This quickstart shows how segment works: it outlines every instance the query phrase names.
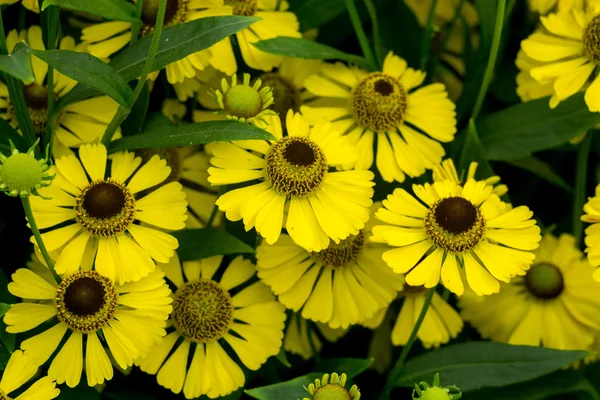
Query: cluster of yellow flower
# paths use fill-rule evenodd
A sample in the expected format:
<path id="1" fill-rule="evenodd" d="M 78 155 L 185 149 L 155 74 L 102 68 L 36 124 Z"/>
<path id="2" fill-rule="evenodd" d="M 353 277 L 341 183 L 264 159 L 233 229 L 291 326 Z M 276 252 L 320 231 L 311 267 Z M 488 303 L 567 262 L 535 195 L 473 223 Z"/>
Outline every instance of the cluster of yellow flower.
<path id="1" fill-rule="evenodd" d="M 278 57 L 258 50 L 250 43 L 279 36 L 300 37 L 298 21 L 284 0 L 168 0 L 165 27 L 214 15 L 257 15 L 263 19 L 237 33 L 235 41 L 247 66 L 265 72 L 253 79 L 248 73 L 238 77 L 231 37 L 165 67 L 166 75 L 178 98 L 164 101 L 163 113 L 175 122 L 189 113 L 181 102 L 192 97 L 205 109 L 191 112 L 194 122 L 228 118 L 268 130 L 273 140 L 238 140 L 193 147 L 123 151 L 110 154 L 99 141 L 119 107 L 109 96 L 98 96 L 68 105 L 58 117 L 53 144 L 54 165 L 42 174 L 55 176 L 51 184 L 37 185 L 30 206 L 44 246 L 32 238 L 37 257 L 14 273 L 7 290 L 24 301 L 12 306 L 3 318 L 9 334 L 39 330 L 19 345 L 0 383 L 0 399 L 28 379 L 42 365 L 49 362 L 48 377 L 35 384 L 39 399 L 51 399 L 59 394 L 51 380 L 75 387 L 85 371 L 88 386 L 98 385 L 113 378 L 113 365 L 123 370 L 135 366 L 157 378 L 158 384 L 190 399 L 205 395 L 214 398 L 230 394 L 245 384 L 244 368 L 256 370 L 283 349 L 308 359 L 324 345 L 319 338 L 335 342 L 354 324 L 376 329 L 370 350 L 380 370 L 390 362 L 386 344 L 406 345 L 425 304 L 429 307 L 417 335 L 426 348 L 440 346 L 458 335 L 467 320 L 484 337 L 503 342 L 566 349 L 597 349 L 600 345 L 600 268 L 600 193 L 600 186 L 583 210 L 583 220 L 594 224 L 587 229 L 587 259 L 570 235 L 543 235 L 528 207 L 511 205 L 502 198 L 508 191 L 497 176 L 478 178 L 476 162 L 463 174 L 446 155 L 442 143 L 453 142 L 457 126 L 454 102 L 461 85 L 448 81 L 425 84 L 426 73 L 409 67 L 405 60 L 389 52 L 380 71 L 370 72 L 353 65 Z M 600 111 L 599 78 L 589 79 L 600 59 L 600 7 L 590 0 L 541 17 L 541 28 L 524 41 L 517 60 L 519 93 L 523 101 L 551 95 L 550 107 L 583 89 L 589 110 Z M 254 229 L 260 238 L 254 262 L 244 258 L 219 256 L 180 262 L 174 230 L 222 226 L 225 218 L 242 222 L 246 232 Z M 58 48 L 87 52 L 105 60 L 127 45 L 135 31 L 132 23 L 115 21 L 84 25 L 80 44 L 66 35 Z M 48 64 L 33 56 L 34 81 L 25 86 L 25 97 L 36 133 L 46 132 Z M 432 172 L 432 182 L 412 185 L 412 192 L 398 187 L 382 201 L 373 201 L 376 172 L 384 182 L 398 183 Z M 11 31 L 6 39 L 9 50 L 25 39 L 33 49 L 44 49 L 41 27 L 33 26 L 22 32 Z M 345 389 L 346 377 L 332 374 L 308 388 L 313 400 L 321 388 L 336 385 L 350 398 L 359 399 L 358 388 Z M 21 194 L 10 171 L 11 157 L 1 156 L 0 190 Z M 0 116 L 19 127 L 6 85 L 0 82 Z M 157 2 L 146 1 L 143 8 L 141 36 L 153 33 Z M 77 82 L 53 70 L 53 90 L 57 99 L 68 94 Z M 453 3 L 441 1 L 436 18 L 452 18 Z M 464 72 L 458 49 L 445 60 L 460 73 Z M 557 2 L 530 0 L 536 10 L 547 13 Z M 469 25 L 477 25 L 477 15 L 467 2 L 463 14 Z M 418 1 L 407 1 L 423 25 L 426 18 Z M 459 297 L 460 314 L 447 302 L 451 293 Z M 403 301 L 399 313 L 391 304 L 398 299 Z"/>

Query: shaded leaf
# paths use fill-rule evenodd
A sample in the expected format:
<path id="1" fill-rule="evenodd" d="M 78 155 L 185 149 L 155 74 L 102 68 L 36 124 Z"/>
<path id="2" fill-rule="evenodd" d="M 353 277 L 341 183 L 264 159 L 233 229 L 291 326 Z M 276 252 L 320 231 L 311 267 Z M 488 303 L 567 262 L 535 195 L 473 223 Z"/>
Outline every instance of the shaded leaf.
<path id="1" fill-rule="evenodd" d="M 314 383 L 315 379 L 320 379 L 323 374 L 321 373 L 312 373 L 307 375 L 295 378 L 291 380 L 267 386 L 246 390 L 245 393 L 254 398 L 261 400 L 286 399 L 301 399 L 307 396 L 308 392 L 303 388 L 308 386 L 310 383 Z"/>
<path id="2" fill-rule="evenodd" d="M 227 232 L 222 231 L 212 228 L 205 228 L 201 229 L 186 229 L 172 233 L 179 240 L 179 245 L 177 252 L 182 261 L 187 261 L 196 260 L 212 256 L 219 255 L 246 253 L 254 253 L 255 250 Z"/>
<path id="3" fill-rule="evenodd" d="M 134 23 L 141 22 L 136 16 L 136 9 L 134 4 L 123 0 L 44 0 L 42 7 L 42 11 L 52 5 L 67 9 L 86 12 L 103 17 L 109 20 L 125 21 Z"/>
<path id="4" fill-rule="evenodd" d="M 485 179 L 494 175 L 494 171 L 485 157 L 485 153 L 479 138 L 476 127 L 472 119 L 471 119 L 468 126 L 457 170 L 459 174 L 468 170 L 470 163 L 474 161 L 478 163 L 477 173 L 478 171 L 477 178 Z"/>
<path id="5" fill-rule="evenodd" d="M 31 63 L 30 48 L 25 42 L 18 42 L 10 55 L 0 55 L 0 71 L 4 72 L 26 83 L 30 83 L 34 81 Z"/>
<path id="6" fill-rule="evenodd" d="M 0 151 L 7 156 L 11 154 L 10 151 L 10 144 L 9 140 L 12 141 L 16 148 L 21 152 L 25 152 L 29 149 L 25 140 L 4 118 L 0 118 Z"/>
<path id="7" fill-rule="evenodd" d="M 4 316 L 8 310 L 12 307 L 12 304 L 0 303 L 0 318 Z"/>
<path id="8" fill-rule="evenodd" d="M 127 82 L 120 77 L 112 66 L 95 57 L 90 54 L 66 50 L 41 50 L 31 49 L 32 53 L 63 74 L 104 94 L 110 97 L 123 106 L 129 107 L 132 91 Z"/>
<path id="9" fill-rule="evenodd" d="M 130 113 L 121 125 L 121 130 L 124 136 L 131 136 L 139 133 L 143 130 L 147 120 L 146 118 L 150 101 L 150 93 L 149 86 L 150 82 L 147 81 L 132 108 Z"/>
<path id="10" fill-rule="evenodd" d="M 541 160 L 531 156 L 507 161 L 507 163 L 516 167 L 530 172 L 560 188 L 570 193 L 573 191 L 572 187 L 559 175 L 554 171 L 550 165 Z"/>
<path id="11" fill-rule="evenodd" d="M 297 58 L 323 60 L 340 60 L 355 64 L 369 70 L 374 70 L 375 66 L 371 65 L 367 60 L 359 56 L 342 52 L 332 47 L 306 39 L 286 37 L 278 37 L 271 39 L 263 40 L 256 43 L 252 43 L 255 47 L 265 52 L 281 56 Z"/>
<path id="12" fill-rule="evenodd" d="M 347 374 L 349 381 L 369 368 L 373 361 L 372 359 L 346 358 L 337 358 L 335 359 L 323 359 L 313 368 L 317 371 L 322 371 L 329 374 L 336 372 L 340 375 L 343 373 Z"/>
<path id="13" fill-rule="evenodd" d="M 441 381 L 449 385 L 456 385 L 464 392 L 489 387 L 499 387 L 526 381 L 548 374 L 592 354 L 586 351 L 563 351 L 532 346 L 515 346 L 501 343 L 489 342 L 469 342 L 449 346 L 421 355 L 407 362 L 403 368 L 400 379 L 396 382 L 396 386 L 412 387 L 415 382 L 427 381 L 439 371 Z"/>
<path id="14" fill-rule="evenodd" d="M 385 5 L 379 15 L 381 26 L 380 33 L 385 49 L 384 56 L 390 49 L 397 55 L 406 60 L 411 67 L 419 67 L 420 47 L 423 29 L 419 24 L 416 17 L 412 11 L 404 1 L 394 1 Z M 399 40 L 399 38 L 410 38 L 410 40 Z"/>
<path id="15" fill-rule="evenodd" d="M 125 150 L 148 148 L 164 148 L 197 145 L 218 141 L 247 140 L 274 140 L 275 138 L 265 130 L 242 122 L 225 120 L 227 121 L 211 121 L 188 124 L 179 124 L 161 125 L 157 128 L 154 128 L 140 134 L 123 138 L 112 142 L 108 152 L 113 152 Z"/>
<path id="16" fill-rule="evenodd" d="M 292 366 L 287 358 L 287 356 L 285 350 L 282 346 L 278 354 L 276 355 L 276 359 L 283 365 L 288 368 L 291 368 Z"/>
<path id="17" fill-rule="evenodd" d="M 301 31 L 305 31 L 310 29 L 317 28 L 330 21 L 346 11 L 344 0 L 290 0 L 290 11 L 295 13 L 301 25 Z"/>
<path id="18" fill-rule="evenodd" d="M 99 392 L 93 387 L 87 386 L 87 382 L 83 378 L 77 387 L 70 388 L 65 385 L 60 387 L 60 394 L 58 400 L 100 400 L 101 396 Z"/>

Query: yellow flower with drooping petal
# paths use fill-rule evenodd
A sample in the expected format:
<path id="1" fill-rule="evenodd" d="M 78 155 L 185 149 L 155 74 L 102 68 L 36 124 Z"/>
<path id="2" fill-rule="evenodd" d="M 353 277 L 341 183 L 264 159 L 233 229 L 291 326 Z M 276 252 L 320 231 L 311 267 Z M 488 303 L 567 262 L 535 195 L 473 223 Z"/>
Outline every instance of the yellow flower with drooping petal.
<path id="1" fill-rule="evenodd" d="M 291 240 L 309 251 L 319 251 L 329 246 L 331 240 L 337 243 L 351 235 L 357 235 L 369 218 L 369 208 L 372 204 L 373 186 L 373 174 L 369 171 L 330 171 L 330 167 L 348 163 L 356 159 L 356 149 L 341 133 L 333 129 L 330 123 L 321 123 L 311 128 L 303 118 L 289 110 L 286 118 L 287 136 L 283 136 L 279 116 L 266 116 L 268 130 L 278 139 L 274 141 L 251 141 L 217 142 L 211 148 L 213 155 L 208 181 L 215 185 L 226 185 L 245 182 L 260 181 L 250 186 L 232 190 L 219 197 L 216 203 L 230 221 L 243 220 L 247 231 L 253 228 L 271 245 L 278 241 L 284 225 Z"/>
<path id="2" fill-rule="evenodd" d="M 477 180 L 475 178 L 478 166 L 478 162 L 471 162 L 464 178 L 461 173 L 460 179 L 452 159 L 447 159 L 433 168 L 433 181 L 438 182 L 446 180 L 450 180 L 458 184 L 463 184 L 470 179 Z M 499 183 L 501 178 L 495 175 L 482 180 L 482 181 L 494 188 L 492 192 L 498 196 L 502 196 L 508 192 L 507 186 Z"/>
<path id="3" fill-rule="evenodd" d="M 177 288 L 174 297 L 169 332 L 164 341 L 151 349 L 147 356 L 135 362 L 142 370 L 150 374 L 156 374 L 158 383 L 176 393 L 183 393 L 188 400 L 204 395 L 213 398 L 228 395 L 244 385 L 245 379 L 241 364 L 251 370 L 258 370 L 269 357 L 279 353 L 282 343 L 285 320 L 284 307 L 278 303 L 269 288 L 261 282 L 249 283 L 256 271 L 253 264 L 239 256 L 222 267 L 223 255 L 200 260 L 180 263 L 178 257 L 173 257 L 168 264 L 161 265 L 168 278 Z M 235 362 L 223 349 L 226 342 L 240 360 Z"/>
<path id="4" fill-rule="evenodd" d="M 341 63 L 332 64 L 322 63 L 320 75 L 311 75 L 305 82 L 306 89 L 315 96 L 314 100 L 305 102 L 301 109 L 302 114 L 312 124 L 329 120 L 335 129 L 345 133 L 358 148 L 359 154 L 356 162 L 345 164 L 346 168 L 369 169 L 374 161 L 385 182 L 404 181 L 405 175 L 416 177 L 440 163 L 445 152 L 440 142 L 452 142 L 456 131 L 455 105 L 448 98 L 444 85 L 437 83 L 421 86 L 425 78 L 425 73 L 408 67 L 406 61 L 390 53 L 384 60 L 383 71 L 370 73 L 355 67 L 349 67 Z M 377 151 L 373 152 L 375 137 L 377 137 Z"/>
<path id="5" fill-rule="evenodd" d="M 36 381 L 26 390 L 18 396 L 13 398 L 7 396 L 12 392 L 18 389 L 34 377 L 40 367 L 32 358 L 26 355 L 20 350 L 16 350 L 11 355 L 5 368 L 0 381 L 0 398 L 12 400 L 50 400 L 55 398 L 59 395 L 60 391 L 56 386 L 54 381 L 50 378 L 46 376 Z"/>
<path id="6" fill-rule="evenodd" d="M 536 257 L 534 263 L 524 276 L 515 277 L 508 283 L 503 283 L 500 292 L 490 296 L 480 297 L 468 292 L 459 299 L 462 317 L 478 330 L 482 336 L 496 341 L 519 345 L 541 346 L 563 350 L 590 349 L 600 330 L 600 322 L 597 317 L 600 312 L 600 284 L 592 279 L 594 269 L 576 246 L 574 237 L 565 233 L 558 238 L 547 233 L 542 240 L 539 248 L 535 252 Z"/>
<path id="7" fill-rule="evenodd" d="M 171 307 L 171 292 L 163 278 L 164 274 L 157 270 L 138 282 L 116 285 L 107 277 L 94 270 L 83 270 L 64 275 L 61 282 L 49 281 L 29 269 L 21 268 L 14 273 L 7 288 L 12 294 L 27 301 L 13 305 L 3 318 L 9 333 L 27 332 L 53 318 L 52 327 L 22 342 L 21 347 L 38 367 L 51 359 L 48 374 L 59 383 L 66 383 L 70 388 L 78 385 L 85 369 L 87 384 L 93 387 L 113 378 L 113 369 L 108 353 L 121 368 L 125 369 L 132 365 L 134 360 L 145 355 L 154 344 L 160 343 L 166 333 L 164 329 Z M 61 346 L 61 341 L 66 337 L 66 342 Z"/>
<path id="8" fill-rule="evenodd" d="M 154 270 L 157 262 L 166 262 L 173 256 L 179 242 L 173 236 L 162 231 L 183 229 L 185 225 L 187 202 L 180 182 L 170 182 L 152 191 L 152 188 L 164 182 L 171 175 L 171 168 L 166 165 L 166 161 L 155 155 L 140 167 L 142 159 L 127 151 L 113 154 L 109 163 L 106 148 L 101 144 L 87 144 L 79 148 L 79 159 L 73 155 L 65 156 L 56 160 L 54 169 L 56 176 L 51 186 L 40 190 L 40 194 L 46 198 L 31 198 L 33 213 L 48 251 L 60 250 L 55 267 L 58 274 L 72 273 L 78 270 L 80 265 L 91 268 L 91 260 L 95 260 L 94 268 L 103 275 L 121 284 L 131 281 L 137 281 Z"/>
<path id="9" fill-rule="evenodd" d="M 323 347 L 323 339 L 327 342 L 334 343 L 347 333 L 348 329 L 331 329 L 328 325 L 320 323 L 313 323 L 301 317 L 299 313 L 292 312 L 285 334 L 283 344 L 283 349 L 287 352 L 301 356 L 303 359 L 308 360 L 314 356 L 314 352 L 320 352 Z M 314 348 L 311 345 L 311 341 Z"/>
<path id="10" fill-rule="evenodd" d="M 600 266 L 600 185 L 598 185 L 595 190 L 595 196 L 589 199 L 587 203 L 584 206 L 583 210 L 585 213 L 581 218 L 581 220 L 592 224 L 585 230 L 585 240 L 587 257 L 591 265 L 595 267 Z M 596 281 L 600 282 L 600 267 L 594 272 L 593 277 Z"/>
<path id="11" fill-rule="evenodd" d="M 469 287 L 479 295 L 486 295 L 498 292 L 500 288 L 499 280 L 506 282 L 518 275 L 524 275 L 535 257 L 532 251 L 538 247 L 541 238 L 540 229 L 532 217 L 533 213 L 525 206 L 510 208 L 492 193 L 493 187 L 484 182 L 470 179 L 462 185 L 451 180 L 447 180 L 423 185 L 413 185 L 414 197 L 403 189 L 396 189 L 383 203 L 375 216 L 389 225 L 379 225 L 373 228 L 373 240 L 386 243 L 395 248 L 384 253 L 383 258 L 396 273 L 406 273 L 406 283 L 412 286 L 434 287 L 440 282 L 455 294 L 460 295 L 464 292 L 463 280 L 459 270 L 464 269 Z"/>

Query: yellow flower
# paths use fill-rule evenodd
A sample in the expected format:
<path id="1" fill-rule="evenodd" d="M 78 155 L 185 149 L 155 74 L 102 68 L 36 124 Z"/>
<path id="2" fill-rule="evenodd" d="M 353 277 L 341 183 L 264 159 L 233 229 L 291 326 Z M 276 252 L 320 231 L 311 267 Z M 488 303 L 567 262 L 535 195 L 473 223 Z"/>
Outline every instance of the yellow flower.
<path id="1" fill-rule="evenodd" d="M 0 382 L 0 398 L 4 399 L 14 399 L 8 397 L 10 393 L 18 389 L 30 380 L 37 373 L 39 366 L 32 358 L 26 355 L 20 350 L 16 350 L 11 356 L 2 375 Z M 14 398 L 16 400 L 48 400 L 56 398 L 60 392 L 51 378 L 45 376 L 33 383 L 26 391 Z"/>
<path id="2" fill-rule="evenodd" d="M 593 72 L 600 61 L 600 5 L 589 6 L 587 10 L 577 9 L 557 13 L 553 13 L 539 17 L 544 30 L 537 30 L 520 44 L 525 55 L 541 65 L 535 66 L 529 70 L 531 77 L 541 84 L 553 84 L 553 94 L 549 103 L 551 108 L 556 107 L 559 103 L 581 90 L 585 90 L 585 101 L 590 111 L 595 112 L 600 112 L 600 79 L 592 77 Z"/>
<path id="3" fill-rule="evenodd" d="M 285 315 L 283 306 L 277 302 L 268 287 L 260 282 L 249 283 L 255 272 L 255 265 L 239 256 L 226 266 L 219 280 L 214 277 L 223 262 L 223 256 L 216 256 L 196 261 L 180 263 L 177 257 L 173 257 L 169 263 L 161 266 L 169 279 L 177 288 L 174 298 L 169 331 L 163 342 L 151 349 L 147 356 L 135 363 L 144 371 L 150 374 L 156 374 L 158 383 L 176 393 L 182 392 L 188 400 L 205 394 L 212 398 L 226 395 L 245 385 L 245 377 L 240 365 L 227 354 L 223 346 L 226 342 L 244 366 L 251 370 L 258 370 L 267 358 L 278 353 L 282 344 Z"/>
<path id="4" fill-rule="evenodd" d="M 209 168 L 209 181 L 214 185 L 225 185 L 258 180 L 261 182 L 239 189 L 234 189 L 219 197 L 216 203 L 229 220 L 235 221 L 243 219 L 247 231 L 254 227 L 270 245 L 276 243 L 284 225 L 292 241 L 310 251 L 319 251 L 327 247 L 331 239 L 337 243 L 351 235 L 357 235 L 368 220 L 373 192 L 373 174 L 369 171 L 356 171 L 330 172 L 329 167 L 350 163 L 356 158 L 356 149 L 344 137 L 327 123 L 322 123 L 311 128 L 305 120 L 290 110 L 287 115 L 287 136 L 283 136 L 279 117 L 268 116 L 268 130 L 278 139 L 272 142 L 258 141 L 219 142 L 210 148 L 215 157 L 210 160 L 213 167 Z"/>
<path id="5" fill-rule="evenodd" d="M 22 0 L 22 5 L 29 10 L 38 14 L 39 14 L 40 10 L 39 9 L 39 2 L 36 0 Z M 0 0 L 0 5 L 8 5 L 13 4 L 19 1 L 20 0 Z"/>
<path id="6" fill-rule="evenodd" d="M 49 252 L 61 249 L 55 267 L 58 274 L 72 273 L 78 270 L 80 265 L 88 266 L 95 257 L 95 269 L 105 276 L 120 283 L 139 280 L 154 270 L 156 262 L 167 262 L 178 246 L 177 239 L 159 229 L 175 230 L 185 228 L 187 204 L 181 183 L 171 182 L 154 190 L 150 189 L 164 182 L 171 173 L 171 169 L 157 154 L 141 167 L 142 159 L 129 152 L 122 152 L 111 155 L 110 173 L 107 169 L 107 152 L 105 146 L 88 144 L 79 149 L 79 159 L 72 155 L 63 157 L 57 160 L 54 168 L 56 175 L 52 185 L 38 191 L 48 199 L 35 197 L 31 199 L 33 213 L 40 229 L 47 230 L 41 235 Z M 135 224 L 136 220 L 145 224 Z"/>
<path id="7" fill-rule="evenodd" d="M 259 78 L 250 86 L 250 74 L 245 73 L 243 76 L 243 82 L 238 85 L 237 75 L 231 76 L 231 86 L 224 77 L 221 82 L 221 90 L 216 90 L 214 94 L 216 103 L 225 115 L 227 120 L 236 120 L 242 122 L 253 123 L 258 120 L 262 120 L 269 115 L 277 115 L 273 111 L 268 109 L 273 103 L 273 96 L 271 88 L 263 84 Z"/>
<path id="8" fill-rule="evenodd" d="M 582 9 L 584 6 L 584 0 L 528 0 L 528 4 L 530 9 L 534 12 L 541 14 L 546 14 L 551 11 L 555 9 L 558 11 L 568 11 L 575 8 Z"/>
<path id="9" fill-rule="evenodd" d="M 455 294 L 461 295 L 465 289 L 458 269 L 465 269 L 468 285 L 479 295 L 497 293 L 500 288 L 498 280 L 507 282 L 516 275 L 524 275 L 535 257 L 531 251 L 538 247 L 540 229 L 532 218 L 533 213 L 524 205 L 510 210 L 493 192 L 493 187 L 484 182 L 470 179 L 462 186 L 450 180 L 421 185 L 413 185 L 413 190 L 420 202 L 403 189 L 396 189 L 383 203 L 384 207 L 378 210 L 376 217 L 390 225 L 380 225 L 373 228 L 374 240 L 387 243 L 395 249 L 383 253 L 383 258 L 396 273 L 406 273 L 406 283 L 412 286 L 434 287 L 440 282 Z"/>
<path id="10" fill-rule="evenodd" d="M 433 182 L 440 182 L 446 180 L 450 180 L 458 184 L 463 184 L 467 181 L 473 179 L 474 181 L 478 165 L 475 161 L 470 163 L 465 177 L 463 177 L 461 173 L 461 178 L 459 178 L 456 168 L 452 159 L 447 159 L 433 168 Z M 492 192 L 498 196 L 502 196 L 508 192 L 507 186 L 503 184 L 499 184 L 501 178 L 495 175 L 483 180 L 486 184 L 494 187 Z"/>
<path id="11" fill-rule="evenodd" d="M 22 342 L 21 348 L 39 366 L 52 359 L 48 372 L 49 376 L 56 379 L 57 383 L 65 383 L 70 387 L 78 386 L 84 368 L 88 385 L 93 386 L 113 378 L 113 369 L 107 351 L 123 370 L 132 365 L 134 360 L 145 355 L 154 344 L 161 342 L 165 332 L 164 328 L 171 309 L 170 290 L 163 279 L 163 273 L 156 271 L 138 282 L 116 285 L 107 277 L 93 270 L 83 270 L 65 275 L 59 284 L 54 279 L 47 281 L 41 276 L 28 269 L 22 268 L 13 273 L 8 289 L 12 294 L 27 301 L 13 305 L 3 318 L 9 333 L 27 332 L 52 319 L 52 327 Z M 60 343 L 65 337 L 69 337 L 61 348 Z M 57 354 L 52 356 L 59 347 Z"/>
<path id="12" fill-rule="evenodd" d="M 303 318 L 297 313 L 291 313 L 291 317 L 284 337 L 283 346 L 284 350 L 290 353 L 299 355 L 305 360 L 309 360 L 315 355 L 311 344 L 311 340 L 316 352 L 320 352 L 323 347 L 323 343 L 320 337 L 330 343 L 334 343 L 347 333 L 348 329 L 332 329 L 327 324 L 317 323 L 312 324 L 307 320 Z"/>
<path id="13" fill-rule="evenodd" d="M 543 66 L 544 63 L 535 60 L 527 56 L 521 48 L 517 55 L 516 62 L 519 72 L 516 77 L 517 87 L 517 94 L 520 98 L 522 102 L 526 102 L 537 99 L 550 96 L 554 93 L 553 81 L 538 82 L 531 75 L 531 70 L 534 68 Z"/>
<path id="14" fill-rule="evenodd" d="M 491 296 L 480 297 L 465 293 L 460 299 L 459 305 L 462 310 L 462 317 L 477 329 L 483 337 L 506 343 L 547 347 L 566 350 L 581 349 L 589 349 L 598 334 L 600 323 L 597 317 L 600 311 L 600 285 L 592 279 L 593 267 L 585 260 L 581 251 L 576 248 L 574 237 L 565 233 L 558 238 L 549 234 L 544 236 L 537 251 L 534 263 L 524 276 L 516 277 L 507 284 L 503 283 L 500 292 Z"/>
<path id="15" fill-rule="evenodd" d="M 341 63 L 321 65 L 321 75 L 313 75 L 306 79 L 305 88 L 318 98 L 301 106 L 301 112 L 312 125 L 322 121 L 332 121 L 334 128 L 344 132 L 359 149 L 358 160 L 345 166 L 368 170 L 374 162 L 373 143 L 377 135 L 376 165 L 385 181 L 403 181 L 406 175 L 417 177 L 440 162 L 445 153 L 440 143 L 453 141 L 456 131 L 455 106 L 449 99 L 443 84 L 429 84 L 418 89 L 425 79 L 425 73 L 408 67 L 406 61 L 390 53 L 385 60 L 382 72 L 369 73 L 356 67 L 347 67 Z"/>
<path id="16" fill-rule="evenodd" d="M 583 209 L 585 213 L 580 220 L 593 224 L 585 230 L 586 235 L 585 240 L 587 257 L 591 265 L 595 267 L 600 266 L 600 185 L 597 185 L 595 192 L 595 196 L 588 200 Z M 596 269 L 593 275 L 593 278 L 600 283 L 600 269 Z"/>
<path id="17" fill-rule="evenodd" d="M 117 110 L 118 104 L 107 96 L 98 96 L 70 104 L 64 108 L 58 118 L 55 130 L 55 139 L 53 145 L 53 155 L 57 157 L 72 153 L 68 148 L 78 147 L 82 144 L 98 141 L 102 136 Z M 46 82 L 48 67 L 46 63 L 32 54 L 31 60 L 35 81 L 31 83 L 26 83 L 24 89 L 25 98 L 35 133 L 39 136 L 46 131 L 46 126 L 48 109 L 48 88 Z M 7 37 L 7 45 L 9 52 L 23 39 L 34 49 L 45 50 L 41 28 L 37 26 L 31 26 L 19 34 L 16 30 L 10 31 Z M 13 127 L 18 128 L 18 122 L 11 104 L 7 86 L 0 81 L 0 116 L 8 121 Z M 54 79 L 54 99 L 59 99 L 68 93 L 77 83 L 72 79 L 53 69 Z M 75 44 L 73 37 L 66 36 L 61 39 L 58 47 L 63 50 L 81 51 L 81 46 Z"/>
<path id="18" fill-rule="evenodd" d="M 338 244 L 331 242 L 328 247 L 318 252 L 310 252 L 295 244 L 290 236 L 283 234 L 273 246 L 263 242 L 256 250 L 258 277 L 270 287 L 284 306 L 297 312 L 302 308 L 302 317 L 327 324 L 332 328 L 347 328 L 373 316 L 376 311 L 388 306 L 402 287 L 402 276 L 395 274 L 380 257 L 390 247 L 380 244 L 367 241 L 376 222 L 373 217 L 367 224 L 364 230 L 343 240 Z"/>
<path id="19" fill-rule="evenodd" d="M 361 396 L 360 391 L 356 385 L 353 385 L 349 390 L 345 388 L 347 378 L 346 374 L 342 373 L 341 376 L 334 372 L 330 375 L 325 373 L 321 379 L 316 379 L 315 383 L 311 383 L 307 388 L 305 386 L 306 391 L 310 394 L 310 397 L 304 397 L 303 400 L 313 400 L 330 399 L 335 400 L 339 399 L 350 400 L 359 400 Z"/>

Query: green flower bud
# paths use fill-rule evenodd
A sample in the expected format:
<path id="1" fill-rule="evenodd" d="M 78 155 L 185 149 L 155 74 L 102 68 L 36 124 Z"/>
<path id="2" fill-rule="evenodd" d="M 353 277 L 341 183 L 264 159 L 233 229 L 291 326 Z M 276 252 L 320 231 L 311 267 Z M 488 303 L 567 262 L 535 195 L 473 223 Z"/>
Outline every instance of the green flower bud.
<path id="1" fill-rule="evenodd" d="M 38 195 L 37 189 L 49 186 L 54 176 L 49 170 L 48 155 L 43 159 L 39 160 L 35 158 L 34 150 L 38 142 L 37 142 L 25 153 L 20 153 L 16 148 L 12 142 L 10 142 L 11 150 L 11 155 L 7 157 L 0 153 L 0 190 L 10 196 L 27 196 L 31 194 Z"/>
<path id="2" fill-rule="evenodd" d="M 245 122 L 252 123 L 256 120 L 268 115 L 276 115 L 276 112 L 266 109 L 274 103 L 272 89 L 268 86 L 262 86 L 262 82 L 259 78 L 251 87 L 249 74 L 244 74 L 243 82 L 239 85 L 235 74 L 231 78 L 231 86 L 224 78 L 221 83 L 221 91 L 218 90 L 214 92 L 215 99 L 220 108 L 226 113 L 227 119 L 237 120 L 241 122 Z"/>
<path id="3" fill-rule="evenodd" d="M 431 386 L 426 382 L 421 382 L 415 385 L 412 396 L 413 400 L 457 400 L 461 398 L 462 394 L 457 386 L 440 387 L 440 381 L 439 374 L 436 373 Z"/>
<path id="4" fill-rule="evenodd" d="M 361 395 L 357 386 L 353 385 L 349 390 L 345 388 L 347 377 L 345 374 L 339 375 L 335 373 L 330 374 L 325 374 L 321 379 L 317 379 L 306 388 L 305 388 L 311 396 L 310 398 L 306 397 L 302 400 L 359 400 Z"/>

